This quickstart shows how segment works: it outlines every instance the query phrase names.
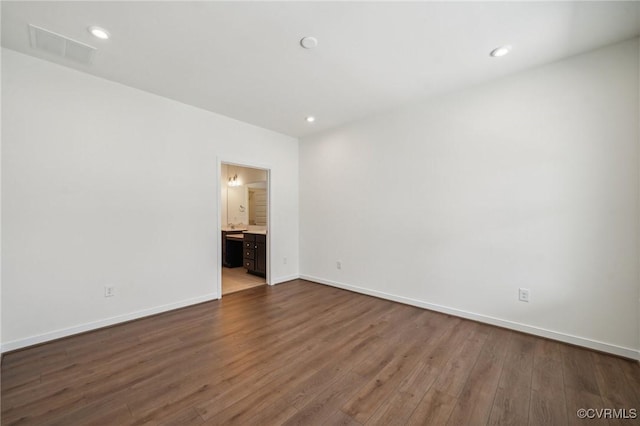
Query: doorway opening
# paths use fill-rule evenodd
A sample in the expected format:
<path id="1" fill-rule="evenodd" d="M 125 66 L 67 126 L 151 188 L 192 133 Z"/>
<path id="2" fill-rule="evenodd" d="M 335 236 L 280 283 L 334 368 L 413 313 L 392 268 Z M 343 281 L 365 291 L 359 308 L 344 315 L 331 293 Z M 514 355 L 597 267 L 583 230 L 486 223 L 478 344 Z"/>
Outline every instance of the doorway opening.
<path id="1" fill-rule="evenodd" d="M 267 284 L 268 270 L 268 256 L 269 190 L 269 170 L 247 166 L 221 162 L 221 224 L 221 296 Z"/>

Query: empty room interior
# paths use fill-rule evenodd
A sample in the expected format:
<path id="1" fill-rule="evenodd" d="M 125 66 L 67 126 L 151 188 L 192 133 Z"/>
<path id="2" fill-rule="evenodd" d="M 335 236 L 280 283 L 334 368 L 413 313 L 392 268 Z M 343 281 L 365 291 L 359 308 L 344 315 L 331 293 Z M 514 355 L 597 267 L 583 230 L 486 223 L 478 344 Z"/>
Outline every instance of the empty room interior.
<path id="1" fill-rule="evenodd" d="M 489 2 L 161 1 L 1 1 L 1 147 L 0 424 L 5 425 L 294 425 L 514 425 L 639 424 L 640 396 L 640 1 Z"/>

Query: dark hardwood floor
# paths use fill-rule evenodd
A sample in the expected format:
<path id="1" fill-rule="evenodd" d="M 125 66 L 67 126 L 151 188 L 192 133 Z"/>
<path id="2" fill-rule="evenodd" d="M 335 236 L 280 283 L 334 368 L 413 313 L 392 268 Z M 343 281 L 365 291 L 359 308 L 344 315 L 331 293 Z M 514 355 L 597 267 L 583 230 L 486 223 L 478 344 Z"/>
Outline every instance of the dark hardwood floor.
<path id="1" fill-rule="evenodd" d="M 273 287 L 264 286 L 226 296 L 222 299 L 7 354 L 2 361 L 2 425 L 24 424 L 61 425 L 197 424 L 404 425 L 491 425 L 638 424 L 638 420 L 609 419 L 579 420 L 575 412 L 580 408 L 640 410 L 640 366 L 635 362 L 515 332 L 304 281 L 298 280 Z"/>

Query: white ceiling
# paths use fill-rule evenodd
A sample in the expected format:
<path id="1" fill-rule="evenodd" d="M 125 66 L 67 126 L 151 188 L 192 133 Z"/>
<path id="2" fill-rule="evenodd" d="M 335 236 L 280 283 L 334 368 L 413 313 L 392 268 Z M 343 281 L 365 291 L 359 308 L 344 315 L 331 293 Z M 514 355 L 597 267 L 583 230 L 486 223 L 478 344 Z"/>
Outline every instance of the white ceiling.
<path id="1" fill-rule="evenodd" d="M 445 91 L 474 84 L 636 36 L 640 35 L 639 2 L 222 2 L 20 2 L 2 1 L 2 46 L 46 59 L 98 76 L 292 136 L 302 136 Z M 82 65 L 32 49 L 29 44 L 29 23 L 99 48 L 92 65 Z M 112 39 L 105 41 L 97 40 L 86 31 L 89 25 L 101 26 L 111 31 Z M 512 54 L 502 58 L 490 58 L 488 52 L 502 44 L 513 44 Z M 304 50 L 298 42 L 304 36 L 314 36 L 320 42 L 315 50 Z M 318 118 L 312 125 L 305 121 L 307 114 Z"/>

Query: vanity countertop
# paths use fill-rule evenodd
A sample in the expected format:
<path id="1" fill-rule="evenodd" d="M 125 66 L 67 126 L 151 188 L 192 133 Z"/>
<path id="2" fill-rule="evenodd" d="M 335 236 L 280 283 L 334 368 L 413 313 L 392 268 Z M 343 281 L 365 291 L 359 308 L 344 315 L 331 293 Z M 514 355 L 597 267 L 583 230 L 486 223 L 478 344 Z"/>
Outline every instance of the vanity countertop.
<path id="1" fill-rule="evenodd" d="M 227 239 L 238 240 L 243 240 L 243 234 L 241 233 L 237 233 L 239 234 L 227 234 L 226 237 Z"/>
<path id="2" fill-rule="evenodd" d="M 243 233 L 248 234 L 266 235 L 267 233 L 267 231 L 265 230 L 245 230 L 247 231 L 243 231 Z"/>
<path id="3" fill-rule="evenodd" d="M 222 227 L 221 230 L 227 232 L 235 232 L 242 233 L 242 232 L 247 230 L 247 228 L 245 227 L 238 227 L 234 228 L 228 227 Z"/>

